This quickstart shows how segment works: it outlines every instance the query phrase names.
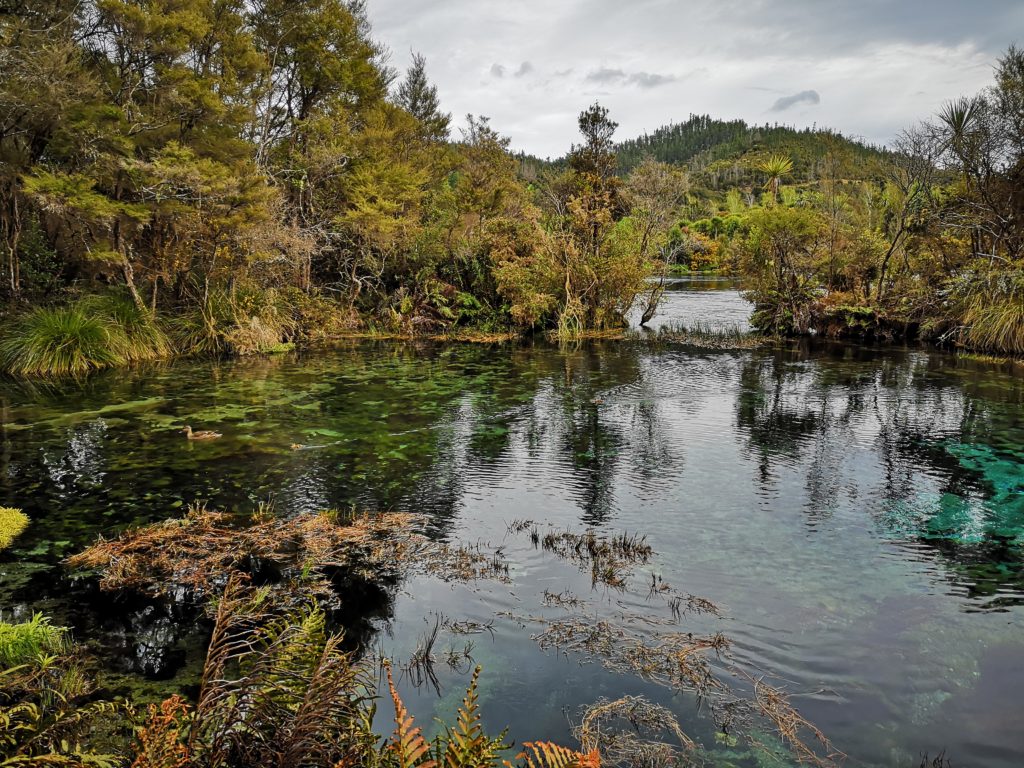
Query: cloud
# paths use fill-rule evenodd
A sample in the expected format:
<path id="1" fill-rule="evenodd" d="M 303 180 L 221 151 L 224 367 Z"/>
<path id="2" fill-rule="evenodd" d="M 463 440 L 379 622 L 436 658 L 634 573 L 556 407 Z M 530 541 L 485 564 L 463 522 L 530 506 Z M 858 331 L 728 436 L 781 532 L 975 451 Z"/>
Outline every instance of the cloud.
<path id="1" fill-rule="evenodd" d="M 633 85 L 643 88 L 653 88 L 673 82 L 677 79 L 675 75 L 652 73 L 641 71 L 630 73 L 618 68 L 601 67 L 588 73 L 585 78 L 588 82 L 603 84 L 618 84 Z"/>
<path id="2" fill-rule="evenodd" d="M 626 79 L 628 75 L 622 70 L 602 67 L 588 73 L 585 79 L 590 82 L 599 83 L 607 83 L 620 82 Z"/>
<path id="3" fill-rule="evenodd" d="M 816 90 L 805 90 L 794 94 L 777 99 L 770 109 L 770 111 L 781 112 L 799 104 L 803 104 L 816 105 L 820 103 L 820 96 Z"/>
<path id="4" fill-rule="evenodd" d="M 629 76 L 628 82 L 643 88 L 652 88 L 667 84 L 676 81 L 675 75 L 668 75 L 655 73 L 637 72 Z"/>
<path id="5" fill-rule="evenodd" d="M 518 78 L 522 77 L 533 72 L 534 68 L 530 61 L 523 61 L 515 72 L 514 76 Z"/>
<path id="6" fill-rule="evenodd" d="M 375 38 L 392 51 L 421 50 L 430 62 L 429 73 L 446 112 L 491 115 L 495 128 L 512 139 L 513 146 L 543 156 L 559 156 L 577 139 L 576 114 L 597 98 L 620 124 L 617 138 L 628 138 L 686 118 L 689 112 L 759 123 L 767 116 L 805 127 L 813 122 L 878 143 L 890 141 L 901 129 L 931 115 L 949 98 L 974 93 L 991 83 L 994 61 L 1024 29 L 1024 3 L 1020 0 L 867 0 L 861 4 L 842 0 L 634 0 L 574 0 L 565 3 L 548 0 L 434 0 L 413 5 L 403 0 L 375 0 L 367 4 Z M 788 101 L 811 86 L 826 99 Z M 515 77 L 527 61 L 532 71 Z"/>

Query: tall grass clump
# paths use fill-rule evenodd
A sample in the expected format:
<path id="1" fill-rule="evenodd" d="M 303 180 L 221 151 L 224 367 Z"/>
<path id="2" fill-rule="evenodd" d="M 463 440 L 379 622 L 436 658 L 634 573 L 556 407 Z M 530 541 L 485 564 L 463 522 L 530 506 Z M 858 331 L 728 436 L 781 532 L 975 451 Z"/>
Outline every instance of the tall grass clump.
<path id="1" fill-rule="evenodd" d="M 29 518 L 19 509 L 0 507 L 0 551 L 9 547 L 15 538 L 22 533 L 29 523 Z"/>
<path id="2" fill-rule="evenodd" d="M 81 301 L 82 308 L 91 315 L 108 323 L 113 327 L 119 328 L 122 334 L 112 340 L 121 343 L 120 353 L 128 362 L 138 362 L 158 359 L 170 356 L 173 351 L 173 347 L 167 335 L 159 325 L 154 314 L 149 310 L 138 305 L 130 296 L 123 292 L 114 292 L 87 297 Z"/>
<path id="3" fill-rule="evenodd" d="M 123 351 L 127 343 L 119 326 L 90 312 L 81 303 L 57 307 L 37 307 L 11 322 L 0 339 L 0 368 L 15 375 L 44 376 L 82 375 L 92 371 L 127 362 Z"/>
<path id="4" fill-rule="evenodd" d="M 169 326 L 174 345 L 184 354 L 210 356 L 254 354 L 277 351 L 282 344 L 293 339 L 297 329 L 293 306 L 288 294 L 272 288 L 263 289 L 249 286 L 242 286 L 231 292 L 220 289 L 211 289 L 195 308 L 189 309 L 171 320 Z"/>
<path id="5" fill-rule="evenodd" d="M 962 343 L 973 349 L 1018 355 L 1024 355 L 1024 275 L 999 273 L 994 275 L 968 280 L 955 288 L 955 293 L 961 301 L 962 311 L 962 328 L 959 336 Z"/>
<path id="6" fill-rule="evenodd" d="M 64 655 L 71 647 L 67 628 L 51 625 L 50 620 L 37 612 L 29 622 L 13 624 L 0 622 L 0 669 L 4 670 L 33 663 L 44 657 Z"/>
<path id="7" fill-rule="evenodd" d="M 287 295 L 273 288 L 260 288 L 247 286 L 237 289 L 230 303 L 234 323 L 225 336 L 232 353 L 240 355 L 256 354 L 275 351 L 293 338 L 297 328 L 292 304 Z"/>

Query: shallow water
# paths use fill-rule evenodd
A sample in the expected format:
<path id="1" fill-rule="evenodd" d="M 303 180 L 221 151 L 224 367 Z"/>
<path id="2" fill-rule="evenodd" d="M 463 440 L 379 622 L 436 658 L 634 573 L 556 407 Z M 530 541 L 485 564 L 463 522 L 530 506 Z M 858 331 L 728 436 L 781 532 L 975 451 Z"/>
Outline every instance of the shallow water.
<path id="1" fill-rule="evenodd" d="M 60 559 L 125 525 L 173 516 L 198 498 L 218 507 L 247 510 L 271 498 L 279 514 L 327 508 L 395 509 L 428 515 L 433 536 L 501 548 L 511 567 L 511 583 L 450 584 L 417 577 L 390 602 L 348 594 L 351 637 L 403 660 L 438 617 L 487 623 L 492 629 L 469 636 L 441 632 L 437 653 L 472 642 L 471 659 L 483 665 L 483 719 L 494 730 L 510 725 L 510 738 L 569 740 L 569 721 L 595 699 L 641 693 L 670 707 L 720 764 L 784 765 L 714 738 L 715 729 L 692 698 L 536 645 L 534 616 L 561 612 L 541 605 L 542 593 L 570 590 L 587 603 L 573 611 L 592 623 L 602 618 L 649 637 L 671 614 L 644 596 L 591 587 L 590 577 L 506 529 L 517 518 L 566 529 L 644 533 L 657 554 L 637 577 L 652 573 L 723 607 L 724 618 L 684 616 L 675 631 L 721 631 L 734 642 L 728 666 L 780 686 L 856 765 L 918 766 L 921 753 L 944 750 L 955 765 L 1018 766 L 1024 763 L 1024 384 L 1020 372 L 929 351 L 854 347 L 723 352 L 616 342 L 563 350 L 541 344 L 487 347 L 385 344 L 354 344 L 327 352 L 220 363 L 194 362 L 99 375 L 80 386 L 31 386 L 0 382 L 0 506 L 22 506 L 34 523 L 13 548 L 0 555 L 0 607 L 9 618 L 42 609 L 68 624 L 105 659 L 111 689 L 190 690 L 206 630 L 188 610 L 98 594 L 91 579 L 70 577 Z M 437 666 L 441 692 L 402 681 L 408 704 L 422 721 L 454 710 L 469 675 L 468 664 Z M 188 443 L 179 430 L 184 423 L 225 433 L 216 443 Z M 699 292 L 741 316 L 737 294 Z M 709 307 L 690 302 L 684 312 L 706 314 Z"/>
<path id="2" fill-rule="evenodd" d="M 751 305 L 741 298 L 742 283 L 737 279 L 712 275 L 694 275 L 685 277 L 668 278 L 665 282 L 665 291 L 659 303 L 657 313 L 646 326 L 650 331 L 681 326 L 692 329 L 697 327 L 726 331 L 733 330 L 746 331 L 750 330 Z M 639 322 L 639 312 L 634 312 L 630 319 L 634 326 Z"/>

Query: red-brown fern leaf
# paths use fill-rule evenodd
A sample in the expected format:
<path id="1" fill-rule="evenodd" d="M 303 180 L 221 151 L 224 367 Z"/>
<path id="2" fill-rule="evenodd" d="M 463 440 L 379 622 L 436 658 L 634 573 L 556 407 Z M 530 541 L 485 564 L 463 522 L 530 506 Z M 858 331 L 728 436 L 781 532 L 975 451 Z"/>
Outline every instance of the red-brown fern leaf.
<path id="1" fill-rule="evenodd" d="M 421 762 L 422 758 L 429 752 L 430 744 L 425 740 L 419 727 L 414 726 L 413 717 L 409 714 L 394 685 L 390 665 L 386 665 L 386 671 L 389 689 L 395 708 L 395 718 L 396 728 L 386 748 L 397 758 L 399 768 L 436 768 L 436 763 L 432 758 Z"/>
<path id="2" fill-rule="evenodd" d="M 159 706 L 150 704 L 147 720 L 138 733 L 138 742 L 131 768 L 188 768 L 192 763 L 188 748 L 184 741 L 182 731 L 191 714 L 188 706 L 181 697 L 175 695 L 163 701 Z"/>
<path id="3" fill-rule="evenodd" d="M 585 753 L 572 750 L 551 742 L 524 742 L 524 751 L 518 755 L 516 759 L 525 759 L 524 768 L 600 768 L 600 758 L 597 750 Z M 510 765 L 506 760 L 506 766 Z"/>

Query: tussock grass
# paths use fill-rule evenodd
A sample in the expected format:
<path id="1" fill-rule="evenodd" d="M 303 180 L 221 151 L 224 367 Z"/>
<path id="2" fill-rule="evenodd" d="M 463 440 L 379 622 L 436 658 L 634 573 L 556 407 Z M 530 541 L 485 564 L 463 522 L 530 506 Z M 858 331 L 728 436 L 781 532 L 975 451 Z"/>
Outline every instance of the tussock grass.
<path id="1" fill-rule="evenodd" d="M 964 315 L 964 327 L 961 333 L 961 342 L 973 349 L 1024 356 L 1024 291 L 1019 295 L 1013 295 L 1008 298 L 998 299 L 981 295 L 973 297 Z"/>
<path id="2" fill-rule="evenodd" d="M 0 341 L 0 367 L 10 373 L 25 376 L 75 376 L 126 362 L 123 352 L 126 342 L 123 331 L 119 327 L 91 313 L 80 304 L 58 307 L 38 307 L 13 320 Z"/>
<path id="3" fill-rule="evenodd" d="M 136 305 L 128 295 L 119 292 L 88 296 L 72 304 L 56 307 L 37 307 L 14 319 L 0 338 L 0 369 L 16 375 L 50 377 L 77 376 L 105 368 L 167 357 L 175 351 L 170 341 L 149 311 Z"/>
<path id="4" fill-rule="evenodd" d="M 78 305 L 91 316 L 107 323 L 109 327 L 118 329 L 118 333 L 111 336 L 111 343 L 118 347 L 117 352 L 128 362 L 136 362 L 160 359 L 170 356 L 174 351 L 171 342 L 150 311 L 140 307 L 126 294 L 120 291 L 85 297 Z"/>

